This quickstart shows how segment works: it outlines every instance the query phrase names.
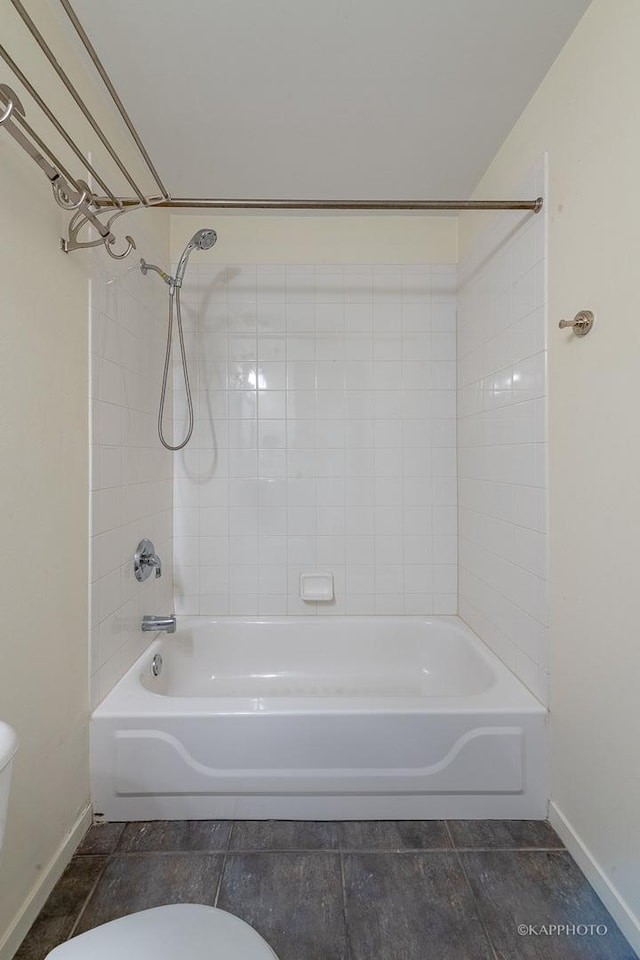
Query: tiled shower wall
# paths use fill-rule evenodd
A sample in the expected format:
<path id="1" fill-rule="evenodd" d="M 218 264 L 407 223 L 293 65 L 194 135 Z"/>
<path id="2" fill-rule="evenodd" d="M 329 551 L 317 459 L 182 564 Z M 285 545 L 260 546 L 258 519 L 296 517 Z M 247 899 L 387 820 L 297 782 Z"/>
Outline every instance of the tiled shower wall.
<path id="1" fill-rule="evenodd" d="M 214 265 L 192 262 L 182 294 L 197 418 L 193 443 L 175 459 L 174 512 L 176 611 L 212 615 L 387 614 L 445 614 L 457 611 L 456 366 L 456 266 L 312 266 Z M 327 604 L 302 602 L 299 595 L 299 574 L 320 570 L 334 574 L 335 600 Z M 176 431 L 184 429 L 185 395 L 178 374 L 175 393 Z"/>
<path id="2" fill-rule="evenodd" d="M 460 615 L 540 699 L 547 702 L 549 665 L 548 630 L 546 362 L 546 214 L 527 216 L 507 212 L 499 215 L 480 237 L 470 255 L 460 264 L 461 282 L 458 312 L 458 398 L 460 530 Z M 544 162 L 540 162 L 516 195 L 535 196 L 544 195 Z"/>
<path id="3" fill-rule="evenodd" d="M 154 274 L 143 278 L 135 256 L 118 265 L 101 251 L 92 259 L 90 360 L 91 432 L 90 653 L 91 697 L 93 707 L 103 698 L 143 650 L 150 636 L 141 632 L 140 623 L 144 613 L 169 613 L 173 611 L 172 546 L 172 455 L 163 450 L 156 437 L 156 416 L 166 333 L 167 289 Z M 137 543 L 144 537 L 152 538 L 164 564 L 162 578 L 139 583 L 133 578 L 132 559 Z M 146 259 L 167 263 L 168 226 L 155 211 L 144 211 L 156 221 L 156 229 L 143 233 L 136 227 L 135 236 Z"/>

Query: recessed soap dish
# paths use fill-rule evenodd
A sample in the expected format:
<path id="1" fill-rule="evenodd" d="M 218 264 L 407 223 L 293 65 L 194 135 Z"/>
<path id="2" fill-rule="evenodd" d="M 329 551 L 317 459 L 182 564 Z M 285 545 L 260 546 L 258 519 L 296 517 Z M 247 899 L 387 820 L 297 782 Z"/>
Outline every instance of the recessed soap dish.
<path id="1" fill-rule="evenodd" d="M 325 602 L 334 600 L 334 592 L 333 575 L 330 573 L 302 573 L 300 576 L 300 596 L 303 601 L 312 602 Z"/>

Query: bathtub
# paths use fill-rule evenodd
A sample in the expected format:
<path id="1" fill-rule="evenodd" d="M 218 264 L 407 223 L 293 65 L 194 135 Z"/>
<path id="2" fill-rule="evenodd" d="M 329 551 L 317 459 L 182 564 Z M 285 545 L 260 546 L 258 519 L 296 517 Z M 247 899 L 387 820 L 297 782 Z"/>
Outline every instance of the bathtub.
<path id="1" fill-rule="evenodd" d="M 333 819 L 546 818 L 548 791 L 547 710 L 458 618 L 368 617 L 323 617 L 249 620 L 180 618 L 176 634 L 156 638 L 93 714 L 91 725 L 91 770 L 94 811 L 109 820 L 192 819 Z"/>

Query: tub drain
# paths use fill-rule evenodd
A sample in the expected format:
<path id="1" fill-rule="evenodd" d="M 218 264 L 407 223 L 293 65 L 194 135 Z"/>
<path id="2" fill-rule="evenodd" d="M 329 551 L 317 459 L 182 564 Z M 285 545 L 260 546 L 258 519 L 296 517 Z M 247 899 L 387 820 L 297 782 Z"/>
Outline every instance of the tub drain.
<path id="1" fill-rule="evenodd" d="M 154 677 L 159 676 L 162 670 L 163 664 L 163 660 L 161 654 L 155 654 L 152 660 L 151 667 L 151 672 Z"/>

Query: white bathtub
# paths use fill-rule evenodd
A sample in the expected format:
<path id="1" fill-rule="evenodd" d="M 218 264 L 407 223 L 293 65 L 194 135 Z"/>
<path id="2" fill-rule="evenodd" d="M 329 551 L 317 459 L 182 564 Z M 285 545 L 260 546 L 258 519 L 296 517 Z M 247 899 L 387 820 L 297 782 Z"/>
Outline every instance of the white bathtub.
<path id="1" fill-rule="evenodd" d="M 547 811 L 548 783 L 547 710 L 458 618 L 309 618 L 273 620 L 180 618 L 178 633 L 155 640 L 97 709 L 92 718 L 91 757 L 93 809 L 110 820 L 247 818 L 314 819 L 545 818 Z M 152 676 L 152 659 L 160 653 L 164 664 L 159 677 Z"/>

